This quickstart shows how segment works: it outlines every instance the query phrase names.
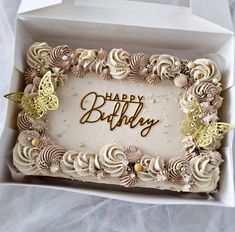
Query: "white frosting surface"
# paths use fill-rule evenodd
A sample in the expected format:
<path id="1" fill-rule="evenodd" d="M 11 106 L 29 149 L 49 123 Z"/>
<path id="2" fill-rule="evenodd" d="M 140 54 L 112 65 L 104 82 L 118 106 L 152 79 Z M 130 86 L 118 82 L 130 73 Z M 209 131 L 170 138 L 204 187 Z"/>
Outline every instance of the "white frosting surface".
<path id="1" fill-rule="evenodd" d="M 124 145 L 132 144 L 141 147 L 142 151 L 153 156 L 160 155 L 165 158 L 169 158 L 182 155 L 182 146 L 181 142 L 182 136 L 180 132 L 180 124 L 185 114 L 180 110 L 180 106 L 178 100 L 182 91 L 167 80 L 159 82 L 156 86 L 152 86 L 147 83 L 133 83 L 126 80 L 113 80 L 105 81 L 98 78 L 97 74 L 87 73 L 84 78 L 78 78 L 70 76 L 64 87 L 57 88 L 57 95 L 60 100 L 60 105 L 58 110 L 49 112 L 47 117 L 49 130 L 48 132 L 52 139 L 59 145 L 64 147 L 69 150 L 80 150 L 98 152 L 103 145 L 111 143 L 116 143 Z M 80 106 L 81 99 L 88 93 L 93 91 L 104 96 L 108 92 L 114 95 L 118 93 L 120 97 L 122 94 L 140 96 L 144 96 L 144 107 L 139 116 L 145 119 L 149 119 L 159 120 L 159 122 L 151 128 L 150 133 L 145 137 L 141 137 L 140 132 L 145 126 L 137 126 L 131 129 L 129 125 L 123 125 L 111 131 L 107 121 L 101 121 L 93 123 L 80 124 L 81 116 L 87 111 L 83 111 Z M 115 102 L 107 101 L 101 110 L 107 114 L 111 114 L 114 106 Z M 136 110 L 136 104 L 129 104 L 127 114 L 130 118 Z M 88 98 L 87 105 L 93 102 Z"/>

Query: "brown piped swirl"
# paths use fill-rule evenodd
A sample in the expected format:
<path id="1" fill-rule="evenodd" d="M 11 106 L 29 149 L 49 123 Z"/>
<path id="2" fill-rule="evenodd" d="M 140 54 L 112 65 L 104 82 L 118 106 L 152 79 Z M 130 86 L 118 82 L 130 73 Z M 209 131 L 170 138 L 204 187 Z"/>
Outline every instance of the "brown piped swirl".
<path id="1" fill-rule="evenodd" d="M 108 52 L 105 50 L 101 48 L 100 49 L 97 53 L 97 59 L 105 61 L 107 61 L 108 56 Z"/>
<path id="2" fill-rule="evenodd" d="M 156 85 L 160 80 L 161 82 L 161 79 L 158 75 L 154 73 L 151 73 L 147 75 L 146 78 L 146 82 L 150 84 L 151 85 Z"/>
<path id="3" fill-rule="evenodd" d="M 50 67 L 55 68 L 53 67 L 59 68 L 63 70 L 68 70 L 70 67 L 70 63 L 72 51 L 67 45 L 61 45 L 63 46 L 58 46 L 52 49 L 52 51 L 49 57 L 50 65 Z"/>
<path id="4" fill-rule="evenodd" d="M 23 132 L 22 130 L 18 136 L 18 140 L 19 144 L 20 144 L 24 147 L 28 147 L 30 148 L 35 147 L 32 144 L 32 140 L 35 139 L 40 139 L 41 136 L 40 135 L 37 131 L 31 130 L 23 130 Z"/>
<path id="5" fill-rule="evenodd" d="M 71 72 L 74 76 L 78 77 L 82 77 L 86 74 L 86 70 L 85 69 L 82 65 L 78 64 L 76 65 L 71 68 Z"/>
<path id="6" fill-rule="evenodd" d="M 42 174 L 54 174 L 59 172 L 60 170 L 60 162 L 63 155 L 66 151 L 61 147 L 54 145 L 49 145 L 41 150 L 37 159 L 37 165 L 39 169 Z"/>
<path id="7" fill-rule="evenodd" d="M 121 185 L 123 185 L 125 187 L 134 187 L 136 185 L 137 181 L 137 176 L 133 168 L 134 167 L 130 167 L 120 178 Z"/>
<path id="8" fill-rule="evenodd" d="M 37 131 L 40 135 L 45 134 L 46 128 L 46 124 L 43 120 L 39 119 L 35 120 L 30 117 L 24 112 L 23 111 L 19 113 L 17 117 L 17 126 L 19 130 L 19 131 L 26 130 L 33 130 Z"/>
<path id="9" fill-rule="evenodd" d="M 144 80 L 147 76 L 149 71 L 148 69 L 149 63 L 149 56 L 145 55 L 147 54 L 140 53 L 136 53 L 138 54 L 133 54 L 130 58 L 130 72 L 127 78 L 127 79 L 131 81 L 136 82 Z"/>
<path id="10" fill-rule="evenodd" d="M 196 83 L 189 88 L 188 89 L 186 93 L 186 94 L 191 95 L 193 95 L 200 103 L 203 102 L 210 102 L 213 106 L 217 107 L 221 105 L 217 103 L 219 102 L 217 101 L 222 101 L 222 99 L 219 95 L 221 91 L 221 87 L 216 86 L 213 84 L 209 82 L 199 82 L 201 83 Z"/>
<path id="11" fill-rule="evenodd" d="M 27 85 L 30 84 L 32 84 L 34 82 L 35 78 L 40 77 L 41 75 L 40 73 L 37 69 L 29 68 L 25 70 L 24 74 L 24 78 Z"/>
<path id="12" fill-rule="evenodd" d="M 30 46 L 29 51 L 28 49 L 26 61 L 29 66 L 34 69 L 37 69 L 41 71 L 44 69 L 48 69 L 49 67 L 49 54 L 51 53 L 52 49 L 47 43 L 43 42 L 42 43 L 38 42 Z"/>
<path id="13" fill-rule="evenodd" d="M 104 67 L 100 73 L 99 75 L 100 79 L 104 80 L 108 80 L 112 79 L 112 74 L 111 76 L 110 71 L 108 67 Z"/>
<path id="14" fill-rule="evenodd" d="M 134 163 L 140 160 L 143 155 L 139 148 L 133 145 L 128 145 L 124 147 L 124 153 L 126 156 L 128 161 L 132 163 Z"/>
<path id="15" fill-rule="evenodd" d="M 179 182 L 183 181 L 183 178 L 185 174 L 191 173 L 190 165 L 188 161 L 178 158 L 171 158 L 167 163 L 167 169 L 169 173 L 169 179 L 173 182 Z"/>
<path id="16" fill-rule="evenodd" d="M 189 83 L 188 81 L 188 77 L 187 76 L 183 74 L 180 74 L 174 78 L 174 83 L 176 87 L 180 88 L 184 88 L 188 87 Z"/>

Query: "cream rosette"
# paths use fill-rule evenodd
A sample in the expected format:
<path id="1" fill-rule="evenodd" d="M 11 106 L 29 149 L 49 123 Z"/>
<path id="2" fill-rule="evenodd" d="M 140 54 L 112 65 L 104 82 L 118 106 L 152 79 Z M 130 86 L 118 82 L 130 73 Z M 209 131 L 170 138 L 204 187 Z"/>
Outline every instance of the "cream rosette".
<path id="1" fill-rule="evenodd" d="M 196 192 L 210 192 L 216 189 L 219 178 L 220 171 L 218 166 L 217 166 L 210 164 L 210 157 L 204 156 L 199 156 L 195 157 L 190 160 L 190 164 L 192 172 L 193 182 L 194 180 L 193 191 Z"/>
<path id="2" fill-rule="evenodd" d="M 98 159 L 98 155 L 90 152 L 81 152 L 83 151 L 79 152 L 75 160 L 74 161 L 74 167 L 76 171 L 77 174 L 81 176 L 95 176 L 100 168 L 100 165 Z"/>
<path id="3" fill-rule="evenodd" d="M 129 66 L 130 54 L 122 49 L 112 49 L 108 55 L 107 64 L 108 65 L 110 69 L 110 73 L 114 79 L 126 79 L 129 74 L 130 70 Z"/>
<path id="4" fill-rule="evenodd" d="M 199 82 L 206 81 L 213 82 L 214 84 L 218 84 L 221 79 L 221 74 L 219 69 L 215 62 L 209 59 L 201 58 L 203 59 L 197 59 L 193 61 L 193 67 L 190 72 L 191 76 L 197 81 Z"/>
<path id="5" fill-rule="evenodd" d="M 60 162 L 60 167 L 63 173 L 64 173 L 73 178 L 75 178 L 77 177 L 77 173 L 74 166 L 75 159 L 76 159 L 78 155 L 78 151 L 70 150 L 65 153 L 64 154 Z"/>
<path id="6" fill-rule="evenodd" d="M 43 71 L 43 69 L 48 69 L 49 67 L 49 56 L 52 50 L 52 49 L 47 43 L 43 42 L 42 43 L 39 42 L 35 43 L 31 46 L 30 47 L 27 53 L 26 63 L 32 68 L 37 69 L 41 69 L 39 70 Z"/>
<path id="7" fill-rule="evenodd" d="M 160 156 L 155 157 L 147 156 L 149 155 L 145 155 L 141 158 L 140 163 L 143 168 L 143 170 L 142 171 L 137 173 L 137 176 L 143 181 L 150 181 L 157 177 L 157 175 L 161 172 L 165 170 L 165 160 L 159 157 Z"/>
<path id="8" fill-rule="evenodd" d="M 129 161 L 128 161 L 124 151 L 115 144 L 107 144 L 101 148 L 99 155 L 99 159 L 101 167 L 102 168 L 103 168 L 105 172 L 106 172 L 111 175 L 109 176 L 116 177 L 120 177 L 127 169 Z"/>
<path id="9" fill-rule="evenodd" d="M 16 168 L 22 173 L 26 175 L 36 175 L 40 173 L 36 164 L 36 160 L 40 151 L 38 148 L 34 148 L 24 147 L 18 143 L 17 142 L 13 150 L 13 163 Z"/>
<path id="10" fill-rule="evenodd" d="M 165 54 L 161 55 L 160 55 L 157 60 L 156 64 L 157 65 L 153 68 L 157 70 L 157 74 L 161 77 L 161 79 L 172 79 L 179 75 L 181 70 L 181 64 L 180 60 L 176 57 Z"/>

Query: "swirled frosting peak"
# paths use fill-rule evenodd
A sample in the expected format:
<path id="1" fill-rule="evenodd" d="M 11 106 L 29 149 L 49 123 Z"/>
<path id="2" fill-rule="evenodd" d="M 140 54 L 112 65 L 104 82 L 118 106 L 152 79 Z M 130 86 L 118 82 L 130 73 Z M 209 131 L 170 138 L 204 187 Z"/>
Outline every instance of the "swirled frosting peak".
<path id="1" fill-rule="evenodd" d="M 74 166 L 76 171 L 78 175 L 83 176 L 88 176 L 90 175 L 95 176 L 100 168 L 99 160 L 98 159 L 97 154 L 96 154 L 89 152 L 84 152 L 80 151 L 82 152 L 78 152 L 76 159 L 74 161 Z"/>
<path id="2" fill-rule="evenodd" d="M 213 61 L 208 59 L 203 58 L 201 59 L 197 59 L 193 61 L 194 66 L 191 70 L 190 74 L 191 74 L 193 78 L 199 82 L 206 81 L 211 81 L 215 84 L 216 84 L 220 81 L 221 77 L 221 74 L 219 69 L 217 65 Z"/>
<path id="3" fill-rule="evenodd" d="M 116 48 L 111 50 L 108 56 L 107 63 L 110 69 L 110 73 L 114 79 L 123 79 L 127 77 L 130 71 L 129 65 L 130 55 L 130 54 L 122 49 L 116 49 Z"/>
<path id="4" fill-rule="evenodd" d="M 26 175 L 34 175 L 39 174 L 38 168 L 36 164 L 36 160 L 40 151 L 38 148 L 34 148 L 24 147 L 19 143 L 16 143 L 16 144 L 13 150 L 13 163 L 20 172 Z"/>
<path id="5" fill-rule="evenodd" d="M 48 69 L 49 67 L 49 56 L 52 50 L 52 49 L 47 43 L 43 42 L 42 43 L 38 42 L 36 43 L 35 43 L 31 46 L 30 47 L 27 53 L 27 57 L 26 61 L 28 65 L 32 68 L 37 69 L 41 71 L 44 69 Z"/>
<path id="6" fill-rule="evenodd" d="M 210 162 L 210 158 L 205 156 L 198 156 L 191 159 L 190 162 L 191 169 L 194 182 L 194 186 L 193 187 L 195 192 L 210 192 L 216 189 L 218 181 L 219 181 L 219 175 L 220 171 L 218 166 L 211 165 Z"/>
<path id="7" fill-rule="evenodd" d="M 60 161 L 65 151 L 64 149 L 58 146 L 54 145 L 49 145 L 41 150 L 38 156 L 37 161 L 37 165 L 41 173 L 48 174 L 54 174 L 59 172 L 60 170 Z"/>
<path id="8" fill-rule="evenodd" d="M 181 64 L 180 60 L 176 57 L 165 54 L 163 54 L 158 57 L 156 65 L 156 69 L 158 74 L 161 78 L 162 79 L 167 79 L 176 77 L 180 73 L 181 69 Z"/>
<path id="9" fill-rule="evenodd" d="M 62 158 L 60 162 L 60 167 L 63 172 L 71 177 L 75 177 L 74 178 L 77 176 L 76 171 L 74 166 L 74 162 L 77 157 L 78 153 L 79 152 L 72 150 L 70 150 L 64 153 Z"/>
<path id="10" fill-rule="evenodd" d="M 102 147 L 99 154 L 99 158 L 101 167 L 109 174 L 113 177 L 119 177 L 127 170 L 128 164 L 129 163 L 125 154 L 121 148 L 120 148 L 115 144 L 109 144 Z"/>

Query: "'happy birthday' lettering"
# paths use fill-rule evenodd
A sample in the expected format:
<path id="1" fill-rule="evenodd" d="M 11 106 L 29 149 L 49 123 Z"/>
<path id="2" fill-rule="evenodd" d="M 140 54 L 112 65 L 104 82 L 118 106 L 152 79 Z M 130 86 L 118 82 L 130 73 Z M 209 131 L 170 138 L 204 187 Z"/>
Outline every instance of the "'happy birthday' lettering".
<path id="1" fill-rule="evenodd" d="M 80 106 L 82 110 L 86 111 L 84 115 L 81 117 L 80 122 L 81 124 L 90 123 L 94 123 L 100 121 L 106 121 L 109 125 L 111 131 L 118 127 L 120 127 L 123 125 L 129 125 L 130 128 L 134 128 L 138 126 L 145 127 L 141 131 L 141 136 L 144 137 L 148 135 L 153 126 L 157 124 L 160 120 L 148 119 L 141 118 L 140 115 L 144 105 L 143 100 L 144 102 L 144 96 L 139 96 L 122 94 L 122 95 L 110 93 L 106 93 L 105 97 L 104 95 L 99 95 L 95 92 L 90 92 L 84 96 L 80 103 Z M 115 102 L 114 106 L 111 113 L 107 114 L 102 111 L 102 107 L 109 101 Z M 127 116 L 127 112 L 131 104 L 135 104 L 136 110 L 132 116 Z M 92 104 L 87 105 L 88 99 L 91 99 Z"/>

